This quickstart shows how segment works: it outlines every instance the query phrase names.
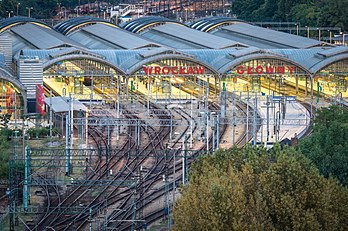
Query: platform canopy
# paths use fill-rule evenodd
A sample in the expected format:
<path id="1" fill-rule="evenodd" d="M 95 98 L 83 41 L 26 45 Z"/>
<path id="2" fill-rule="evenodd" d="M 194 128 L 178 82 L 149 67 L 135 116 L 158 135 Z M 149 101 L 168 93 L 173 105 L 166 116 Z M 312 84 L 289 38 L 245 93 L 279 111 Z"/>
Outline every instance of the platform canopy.
<path id="1" fill-rule="evenodd" d="M 55 113 L 64 113 L 69 111 L 69 104 L 68 102 L 69 98 L 67 97 L 52 97 L 50 100 L 50 97 L 45 97 L 45 104 L 49 106 L 52 104 L 52 111 Z M 73 99 L 72 106 L 73 104 L 73 110 L 76 111 L 83 111 L 83 112 L 87 111 L 87 108 L 83 103 L 76 99 Z"/>

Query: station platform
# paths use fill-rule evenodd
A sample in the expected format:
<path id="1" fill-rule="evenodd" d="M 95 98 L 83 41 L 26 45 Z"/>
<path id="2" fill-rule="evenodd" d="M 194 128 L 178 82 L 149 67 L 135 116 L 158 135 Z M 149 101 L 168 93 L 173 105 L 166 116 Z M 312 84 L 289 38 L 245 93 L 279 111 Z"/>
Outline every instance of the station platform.
<path id="1" fill-rule="evenodd" d="M 83 85 L 80 87 L 79 85 L 79 92 L 75 92 L 74 89 L 75 87 L 73 83 L 70 83 L 68 87 L 65 82 L 58 82 L 53 78 L 44 78 L 43 81 L 45 86 L 49 86 L 55 96 L 63 96 L 64 90 L 66 95 L 64 96 L 69 96 L 69 93 L 73 93 L 74 97 L 74 98 L 82 100 L 103 100 L 103 97 L 95 91 L 91 94 L 92 92 L 90 88 Z"/>
<path id="2" fill-rule="evenodd" d="M 268 128 L 267 127 L 266 122 L 263 122 L 263 125 L 257 133 L 257 137 L 256 141 L 259 143 L 268 143 L 270 144 L 284 140 L 284 139 L 301 138 L 307 130 L 310 124 L 310 114 L 308 110 L 300 103 L 296 102 L 286 102 L 286 109 L 283 118 L 283 113 L 278 114 L 282 110 L 279 108 L 280 104 L 276 103 L 270 105 L 268 114 L 270 121 Z M 261 100 L 258 104 L 257 111 L 258 109 L 259 114 L 263 120 L 267 122 L 267 108 L 265 100 Z"/>
<path id="3" fill-rule="evenodd" d="M 161 86 L 157 85 L 157 86 L 152 84 L 148 87 L 147 84 L 143 84 L 142 82 L 137 82 L 135 89 L 140 93 L 149 97 L 151 101 L 153 101 L 157 103 L 184 103 L 188 102 L 194 98 L 193 96 L 185 91 L 178 88 L 172 85 L 170 91 L 166 90 L 164 90 Z M 129 86 L 131 89 L 131 85 L 129 82 Z"/>
<path id="4" fill-rule="evenodd" d="M 226 86 L 228 92 L 237 91 L 235 92 L 242 91 L 247 91 L 246 85 L 247 86 L 251 84 L 246 80 L 239 77 L 235 83 L 231 80 L 225 80 Z M 287 92 L 287 95 L 296 96 L 300 101 L 304 101 L 310 97 L 310 87 L 308 87 L 308 96 L 306 96 L 302 94 L 297 94 L 295 89 L 296 83 L 296 79 L 294 78 L 288 78 L 284 80 L 285 84 L 292 86 L 292 89 L 289 87 L 286 88 Z M 322 91 L 321 93 L 321 97 L 328 98 L 333 98 L 336 96 L 334 90 L 331 86 L 326 83 L 321 83 Z M 299 78 L 298 82 L 298 86 L 299 90 L 301 90 L 305 91 L 306 87 L 306 81 L 304 80 L 300 80 Z M 261 86 L 261 92 L 265 93 L 267 95 L 272 95 L 272 90 Z M 346 92 L 342 92 L 342 98 L 345 103 L 347 103 L 348 101 L 348 91 Z M 317 91 L 317 86 L 315 81 L 313 88 L 314 92 L 314 97 L 316 97 Z"/>

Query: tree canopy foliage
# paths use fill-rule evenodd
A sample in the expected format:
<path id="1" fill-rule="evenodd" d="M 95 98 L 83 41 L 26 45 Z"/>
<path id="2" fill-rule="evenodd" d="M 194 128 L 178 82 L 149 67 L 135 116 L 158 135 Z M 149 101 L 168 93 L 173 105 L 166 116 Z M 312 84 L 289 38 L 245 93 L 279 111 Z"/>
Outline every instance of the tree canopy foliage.
<path id="1" fill-rule="evenodd" d="M 317 26 L 340 27 L 347 31 L 348 27 L 348 0 L 320 0 L 316 1 L 312 0 L 235 0 L 232 6 L 233 13 L 237 15 L 241 19 L 249 21 L 277 21 L 288 22 L 292 21 L 301 23 L 302 26 Z"/>
<path id="2" fill-rule="evenodd" d="M 213 156 L 207 156 L 202 158 L 193 165 L 190 171 L 189 185 L 182 189 L 182 196 L 174 206 L 174 231 L 195 230 L 304 230 L 348 230 L 348 190 L 337 183 L 335 179 L 327 179 L 320 175 L 310 161 L 293 149 L 287 148 L 281 151 L 278 145 L 269 154 L 264 148 L 253 148 L 249 146 L 243 149 L 234 148 L 226 151 L 219 151 Z"/>
<path id="3" fill-rule="evenodd" d="M 11 131 L 6 128 L 0 128 L 0 178 L 5 179 L 7 178 L 8 172 L 8 162 L 10 158 L 10 151 L 9 136 L 11 135 Z"/>
<path id="4" fill-rule="evenodd" d="M 314 122 L 312 135 L 300 141 L 300 145 L 299 145 L 301 152 L 311 160 L 325 177 L 329 177 L 331 175 L 337 178 L 344 185 L 348 186 L 348 110 L 343 110 L 337 106 L 330 106 L 332 107 L 319 109 Z"/>

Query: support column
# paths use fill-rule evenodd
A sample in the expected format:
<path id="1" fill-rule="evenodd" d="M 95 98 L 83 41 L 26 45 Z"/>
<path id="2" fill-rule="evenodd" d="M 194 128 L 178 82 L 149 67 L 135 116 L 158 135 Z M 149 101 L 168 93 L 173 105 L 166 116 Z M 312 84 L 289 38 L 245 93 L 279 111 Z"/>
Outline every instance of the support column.
<path id="1" fill-rule="evenodd" d="M 29 146 L 26 146 L 25 161 L 24 181 L 23 190 L 23 203 L 24 211 L 26 212 L 28 211 L 29 197 L 29 186 L 30 168 L 30 150 Z"/>
<path id="2" fill-rule="evenodd" d="M 298 78 L 299 78 L 296 74 L 295 80 L 296 78 L 296 93 L 297 95 L 299 91 L 298 88 Z"/>

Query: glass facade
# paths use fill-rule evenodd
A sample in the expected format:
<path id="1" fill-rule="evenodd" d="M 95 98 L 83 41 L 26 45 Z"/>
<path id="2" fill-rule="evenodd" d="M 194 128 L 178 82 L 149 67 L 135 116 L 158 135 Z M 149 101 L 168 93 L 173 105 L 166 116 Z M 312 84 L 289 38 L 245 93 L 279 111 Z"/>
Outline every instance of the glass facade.
<path id="1" fill-rule="evenodd" d="M 111 66 L 93 60 L 81 59 L 77 59 L 75 60 L 66 60 L 59 62 L 57 62 L 53 65 L 45 69 L 43 74 L 44 76 L 43 80 L 45 88 L 52 89 L 53 95 L 60 96 L 68 96 L 71 92 L 74 96 L 74 98 L 83 99 L 97 99 L 112 98 L 112 96 L 117 94 L 118 84 L 120 77 L 120 73 Z"/>
<path id="2" fill-rule="evenodd" d="M 310 75 L 305 71 L 292 63 L 281 60 L 269 59 L 257 59 L 245 62 L 231 68 L 222 78 L 221 86 L 226 87 L 229 91 L 246 92 L 258 92 L 264 95 L 292 95 L 300 97 L 304 97 L 309 94 L 310 80 Z"/>
<path id="3" fill-rule="evenodd" d="M 335 97 L 337 96 L 348 97 L 347 87 L 348 77 L 348 59 L 331 64 L 325 67 L 315 74 L 314 79 L 314 88 L 317 93 L 324 97 Z"/>
<path id="4" fill-rule="evenodd" d="M 218 93 L 217 89 L 219 86 L 219 77 L 210 70 L 201 64 L 186 60 L 176 59 L 165 59 L 147 64 L 130 76 L 128 83 L 131 89 L 136 90 L 146 95 L 149 95 L 150 98 L 158 100 L 163 99 L 188 99 L 192 97 L 196 97 L 202 99 L 208 95 L 208 97 L 215 97 Z"/>
<path id="5" fill-rule="evenodd" d="M 10 82 L 4 79 L 0 79 L 0 92 L 1 90 L 0 97 L 0 115 L 9 115 L 11 119 L 20 119 L 22 116 L 24 112 L 24 102 L 23 97 L 18 88 L 16 87 Z"/>

